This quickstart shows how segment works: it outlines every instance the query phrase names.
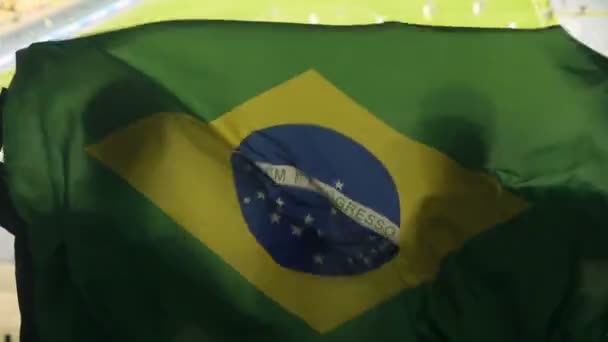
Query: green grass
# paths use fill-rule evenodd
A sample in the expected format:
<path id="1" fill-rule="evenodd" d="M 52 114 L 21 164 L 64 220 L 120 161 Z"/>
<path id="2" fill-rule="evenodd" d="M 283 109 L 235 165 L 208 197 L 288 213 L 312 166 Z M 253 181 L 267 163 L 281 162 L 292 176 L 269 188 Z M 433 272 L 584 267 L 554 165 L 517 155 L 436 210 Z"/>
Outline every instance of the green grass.
<path id="1" fill-rule="evenodd" d="M 2 74 L 0 74 L 0 88 L 3 87 L 8 87 L 9 84 L 11 79 L 12 79 L 14 73 L 15 72 L 11 71 L 10 72 Z"/>
<path id="2" fill-rule="evenodd" d="M 182 19 L 227 19 L 257 21 L 273 21 L 307 23 L 313 12 L 319 23 L 331 25 L 350 24 L 367 24 L 374 23 L 380 18 L 386 21 L 398 21 L 421 24 L 448 26 L 506 27 L 514 22 L 518 28 L 536 28 L 556 24 L 552 21 L 548 21 L 541 15 L 549 0 L 483 0 L 483 7 L 479 15 L 474 14 L 472 8 L 473 0 L 434 0 L 431 18 L 424 17 L 422 9 L 428 0 L 309 0 L 305 1 L 283 0 L 142 0 L 142 3 L 111 19 L 87 34 L 123 28 L 149 22 Z M 0 75 L 0 86 L 7 86 L 12 76 L 11 74 Z"/>
<path id="3" fill-rule="evenodd" d="M 100 31 L 131 26 L 147 22 L 177 19 L 230 19 L 260 21 L 278 21 L 308 23 L 311 12 L 315 13 L 321 24 L 364 24 L 375 23 L 380 16 L 385 20 L 448 26 L 506 27 L 514 21 L 519 28 L 533 28 L 552 24 L 539 15 L 548 5 L 548 0 L 485 0 L 481 11 L 478 16 L 473 13 L 472 0 L 434 0 L 432 18 L 425 18 L 422 10 L 428 0 L 310 0 L 304 1 L 282 0 L 235 0 L 229 1 L 207 0 L 148 0 L 130 11 L 111 20 L 95 31 Z"/>

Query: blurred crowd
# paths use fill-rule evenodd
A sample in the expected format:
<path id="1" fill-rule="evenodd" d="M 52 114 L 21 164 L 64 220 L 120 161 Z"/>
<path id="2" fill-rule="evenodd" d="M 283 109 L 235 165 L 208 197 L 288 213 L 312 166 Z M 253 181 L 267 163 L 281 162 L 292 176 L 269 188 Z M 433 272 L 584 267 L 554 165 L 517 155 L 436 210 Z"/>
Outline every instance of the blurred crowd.
<path id="1" fill-rule="evenodd" d="M 35 16 L 50 9 L 55 5 L 66 1 L 64 0 L 0 0 L 0 31 L 8 30 L 7 27 L 16 25 L 28 20 L 24 20 Z"/>
<path id="2" fill-rule="evenodd" d="M 16 12 L 21 11 L 25 11 L 33 9 L 39 7 L 44 6 L 53 1 L 50 0 L 0 0 L 0 8 L 5 11 Z"/>

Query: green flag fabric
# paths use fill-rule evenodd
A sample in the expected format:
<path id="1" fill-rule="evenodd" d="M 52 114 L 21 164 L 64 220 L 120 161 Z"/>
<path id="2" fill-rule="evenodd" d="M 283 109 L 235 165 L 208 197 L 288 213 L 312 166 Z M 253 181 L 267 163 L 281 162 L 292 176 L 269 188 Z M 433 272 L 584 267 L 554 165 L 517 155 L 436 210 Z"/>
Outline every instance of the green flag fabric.
<path id="1" fill-rule="evenodd" d="M 193 21 L 160 23 L 68 41 L 36 44 L 18 53 L 17 72 L 3 110 L 5 161 L 11 199 L 25 222 L 33 263 L 33 319 L 41 341 L 408 341 L 417 342 L 608 341 L 608 206 L 608 60 L 580 45 L 559 28 L 531 31 L 428 28 L 399 24 L 352 27 L 335 27 L 231 22 Z"/>

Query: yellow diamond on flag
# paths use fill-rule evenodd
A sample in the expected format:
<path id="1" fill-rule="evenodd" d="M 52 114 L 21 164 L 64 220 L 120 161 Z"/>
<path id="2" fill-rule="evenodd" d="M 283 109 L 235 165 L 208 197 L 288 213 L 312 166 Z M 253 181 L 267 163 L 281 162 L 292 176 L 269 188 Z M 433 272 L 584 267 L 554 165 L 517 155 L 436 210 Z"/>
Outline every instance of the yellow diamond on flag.
<path id="1" fill-rule="evenodd" d="M 441 259 L 481 231 L 509 219 L 526 208 L 526 203 L 504 189 L 492 178 L 465 169 L 440 152 L 406 137 L 383 122 L 315 71 L 308 71 L 253 98 L 208 124 L 186 113 L 160 113 L 145 118 L 112 133 L 98 144 L 89 146 L 88 152 L 119 175 L 244 277 L 250 283 L 286 310 L 301 319 L 318 332 L 325 333 L 373 308 L 404 290 L 431 278 L 437 273 Z M 355 196 L 349 191 L 360 183 L 371 189 L 380 185 L 380 179 L 356 178 L 357 182 L 350 182 L 338 175 L 330 181 L 302 171 L 290 146 L 279 145 L 286 160 L 294 160 L 293 165 L 270 160 L 248 164 L 273 183 L 267 190 L 242 194 L 235 184 L 240 179 L 231 162 L 251 146 L 245 144 L 251 136 L 266 138 L 254 144 L 273 144 L 273 135 L 282 127 L 299 127 L 338 135 L 369 153 L 395 189 L 395 201 L 380 205 Z M 285 225 L 293 206 L 293 200 L 282 192 L 282 188 L 312 193 L 327 199 L 333 206 L 327 220 L 342 215 L 349 224 L 355 221 L 370 239 L 384 240 L 385 246 L 395 251 L 382 262 L 361 271 L 383 252 L 381 248 L 368 248 L 362 254 L 344 257 L 345 265 L 358 263 L 351 273 L 337 274 L 328 255 L 312 254 L 301 261 L 298 254 L 267 242 L 282 233 L 295 240 L 313 232 L 320 218 L 312 213 L 302 212 L 298 224 Z M 262 201 L 273 209 L 258 216 L 260 210 L 247 209 Z M 317 138 L 311 135 L 295 142 L 302 145 Z M 317 169 L 327 166 L 328 161 L 319 156 Z M 386 214 L 385 206 L 393 206 L 395 214 Z M 264 218 L 263 224 L 252 222 L 251 217 Z M 303 271 L 307 267 L 325 272 Z M 281 196 L 269 200 L 278 191 Z"/>

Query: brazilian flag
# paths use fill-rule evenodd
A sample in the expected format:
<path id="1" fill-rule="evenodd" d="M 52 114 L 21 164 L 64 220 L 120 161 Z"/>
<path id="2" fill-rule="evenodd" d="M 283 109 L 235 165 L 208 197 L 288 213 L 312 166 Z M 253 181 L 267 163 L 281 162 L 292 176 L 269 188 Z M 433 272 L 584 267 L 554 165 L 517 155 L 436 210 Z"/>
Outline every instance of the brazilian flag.
<path id="1" fill-rule="evenodd" d="M 579 44 L 560 28 L 532 31 L 429 28 L 399 24 L 345 27 L 203 21 L 158 23 L 74 40 L 36 44 L 18 53 L 17 72 L 3 109 L 5 160 L 11 198 L 24 221 L 32 258 L 33 316 L 41 341 L 81 342 L 130 341 L 162 342 L 231 341 L 605 342 L 608 336 L 608 60 Z"/>

